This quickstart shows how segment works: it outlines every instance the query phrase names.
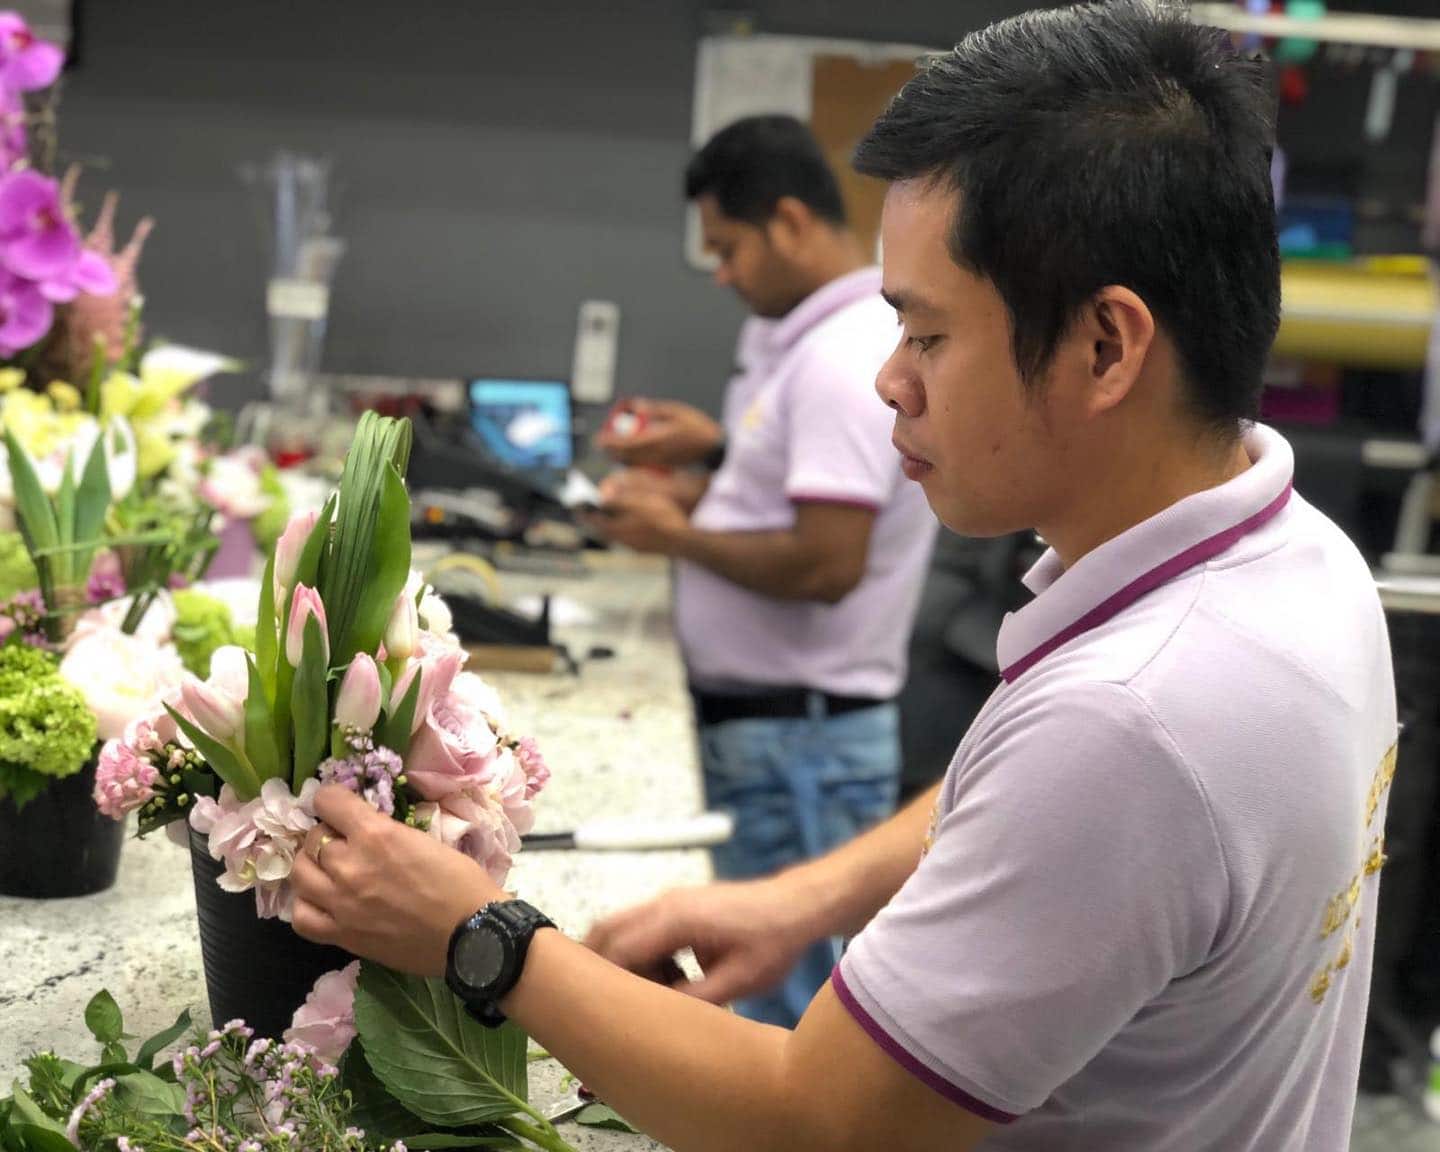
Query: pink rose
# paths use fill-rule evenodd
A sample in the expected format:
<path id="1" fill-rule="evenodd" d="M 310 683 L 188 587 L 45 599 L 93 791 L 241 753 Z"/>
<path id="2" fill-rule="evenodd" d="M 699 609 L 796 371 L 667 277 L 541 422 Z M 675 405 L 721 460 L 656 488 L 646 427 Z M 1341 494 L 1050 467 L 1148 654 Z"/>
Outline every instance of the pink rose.
<path id="1" fill-rule="evenodd" d="M 535 740 L 531 737 L 523 737 L 518 742 L 516 753 L 527 778 L 526 798 L 531 799 L 542 790 L 550 778 L 551 773 L 539 750 Z"/>
<path id="2" fill-rule="evenodd" d="M 154 764 L 119 739 L 107 740 L 102 748 L 97 765 L 94 798 L 100 812 L 113 819 L 120 820 L 150 801 L 154 795 L 153 786 L 159 774 Z"/>
<path id="3" fill-rule="evenodd" d="M 533 828 L 534 814 L 528 800 L 528 781 L 522 762 L 509 747 L 500 749 L 488 764 L 482 786 L 487 795 L 500 805 L 506 818 L 521 835 Z"/>
<path id="4" fill-rule="evenodd" d="M 406 759 L 406 774 L 414 788 L 425 799 L 434 800 L 475 787 L 482 786 L 497 746 L 497 737 L 484 714 L 473 708 L 463 693 L 452 690 L 433 699 L 415 736 Z"/>
<path id="5" fill-rule="evenodd" d="M 293 1015 L 291 1027 L 284 1032 L 284 1041 L 302 1045 L 311 1050 L 315 1057 L 329 1065 L 337 1065 L 357 1032 L 354 1020 L 354 1004 L 360 964 L 357 959 L 342 969 L 326 973 L 318 979 L 302 1006 Z"/>
<path id="6" fill-rule="evenodd" d="M 520 847 L 519 835 L 500 809 L 467 796 L 451 795 L 436 803 L 424 803 L 416 806 L 415 812 L 418 822 L 428 822 L 428 834 L 436 840 L 469 856 L 483 867 L 495 883 L 503 885 L 508 874 L 514 854 Z"/>

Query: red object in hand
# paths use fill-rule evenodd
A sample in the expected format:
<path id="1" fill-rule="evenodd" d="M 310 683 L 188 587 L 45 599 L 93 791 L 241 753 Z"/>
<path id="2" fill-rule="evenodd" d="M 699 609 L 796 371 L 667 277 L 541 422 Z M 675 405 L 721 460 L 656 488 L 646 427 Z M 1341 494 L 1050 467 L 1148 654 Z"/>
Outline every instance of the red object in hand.
<path id="1" fill-rule="evenodd" d="M 623 401 L 616 404 L 608 414 L 603 429 L 610 435 L 618 439 L 628 439 L 642 430 L 647 422 L 643 413 L 635 410 L 629 402 Z"/>

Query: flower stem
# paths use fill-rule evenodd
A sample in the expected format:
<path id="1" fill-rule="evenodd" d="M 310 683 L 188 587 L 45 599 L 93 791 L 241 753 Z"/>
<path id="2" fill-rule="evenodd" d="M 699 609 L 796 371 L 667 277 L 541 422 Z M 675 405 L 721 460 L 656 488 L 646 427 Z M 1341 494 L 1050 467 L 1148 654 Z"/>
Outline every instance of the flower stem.
<path id="1" fill-rule="evenodd" d="M 574 1148 L 564 1140 L 550 1123 L 541 1119 L 542 1128 L 513 1116 L 497 1122 L 500 1126 L 527 1140 L 548 1152 L 575 1152 Z"/>

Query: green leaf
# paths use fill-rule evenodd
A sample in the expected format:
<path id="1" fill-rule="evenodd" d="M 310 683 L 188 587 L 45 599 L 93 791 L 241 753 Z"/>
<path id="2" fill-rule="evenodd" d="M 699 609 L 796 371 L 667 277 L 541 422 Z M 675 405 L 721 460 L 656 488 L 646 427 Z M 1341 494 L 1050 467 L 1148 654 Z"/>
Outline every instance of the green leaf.
<path id="1" fill-rule="evenodd" d="M 407 754 L 412 735 L 413 720 L 420 690 L 422 673 L 417 672 L 413 677 L 404 697 L 379 726 L 374 738 L 378 744 L 389 748 L 403 758 Z"/>
<path id="2" fill-rule="evenodd" d="M 189 1010 L 185 1008 L 172 1025 L 150 1037 L 142 1044 L 136 1057 L 136 1063 L 147 1070 L 152 1069 L 155 1056 L 189 1030 L 192 1022 Z"/>
<path id="3" fill-rule="evenodd" d="M 401 1137 L 406 1147 L 414 1152 L 440 1152 L 448 1149 L 479 1148 L 505 1152 L 531 1152 L 533 1146 L 522 1142 L 509 1135 L 502 1129 L 482 1130 L 472 1134 L 452 1133 L 423 1133 L 419 1135 L 406 1135 Z"/>
<path id="4" fill-rule="evenodd" d="M 142 1071 L 116 1077 L 115 1097 L 130 1110 L 149 1116 L 167 1120 L 172 1117 L 183 1113 L 186 1100 L 185 1090 L 177 1084 L 165 1082 L 149 1072 Z"/>
<path id="5" fill-rule="evenodd" d="M 86 1069 L 76 1080 L 72 1090 L 72 1106 L 79 1103 L 95 1084 L 108 1077 L 113 1079 L 123 1076 L 146 1071 L 136 1065 L 127 1061 L 121 1062 L 112 1062 L 106 1061 Z"/>
<path id="6" fill-rule="evenodd" d="M 102 1050 L 102 1059 L 108 1063 L 122 1063 L 128 1061 L 128 1055 L 123 1045 L 118 1042 L 114 1042 L 105 1045 Z"/>
<path id="7" fill-rule="evenodd" d="M 85 1022 L 95 1039 L 103 1044 L 113 1043 L 120 1039 L 123 1033 L 123 1018 L 121 1012 L 112 995 L 103 989 L 92 997 L 84 1011 Z"/>
<path id="8" fill-rule="evenodd" d="M 63 466 L 61 482 L 53 503 L 55 521 L 62 548 L 75 542 L 75 484 L 71 456 L 68 452 Z M 58 553 L 55 562 L 55 576 L 57 584 L 63 587 L 76 584 L 76 573 L 79 569 L 78 558 L 74 552 L 69 550 Z"/>
<path id="9" fill-rule="evenodd" d="M 27 1058 L 23 1063 L 29 1073 L 29 1092 L 44 1112 L 57 1118 L 68 1115 L 71 1105 L 71 1090 L 76 1080 L 84 1071 L 83 1065 L 61 1059 L 51 1052 L 42 1052 Z"/>
<path id="10" fill-rule="evenodd" d="M 608 1106 L 600 1103 L 595 1103 L 584 1108 L 573 1117 L 574 1122 L 587 1126 L 632 1133 L 638 1133 L 639 1130 L 630 1125 L 621 1116 Z"/>
<path id="11" fill-rule="evenodd" d="M 63 1129 L 59 1131 L 33 1124 L 33 1123 L 12 1123 L 11 1130 L 20 1141 L 20 1146 L 27 1152 L 75 1152 L 75 1146 L 71 1144 Z"/>
<path id="12" fill-rule="evenodd" d="M 324 755 L 330 723 L 327 683 L 328 671 L 324 649 L 325 641 L 318 618 L 312 615 L 305 622 L 301 660 L 294 679 L 291 698 L 294 735 L 294 763 L 291 781 L 292 792 L 298 796 L 305 781 L 312 777 Z"/>
<path id="13" fill-rule="evenodd" d="M 6 427 L 4 435 L 14 496 L 17 525 L 32 557 L 40 550 L 56 547 L 60 542 L 53 508 L 41 485 L 31 460 L 10 429 Z M 54 607 L 54 582 L 50 562 L 36 562 L 42 595 L 47 607 Z"/>
<path id="14" fill-rule="evenodd" d="M 97 439 L 84 468 L 76 497 L 72 540 L 87 547 L 76 556 L 74 570 L 78 580 L 88 578 L 93 551 L 103 537 L 106 517 L 112 498 L 103 434 Z"/>
<path id="15" fill-rule="evenodd" d="M 249 680 L 248 693 L 245 705 L 245 748 L 246 754 L 260 782 L 282 774 L 274 733 L 274 720 L 255 659 L 247 654 L 247 664 Z"/>
<path id="16" fill-rule="evenodd" d="M 400 475 L 391 464 L 385 463 L 382 477 L 380 497 L 374 527 L 370 558 L 353 623 L 340 643 L 335 662 L 343 663 L 357 652 L 375 652 L 379 646 L 396 599 L 403 591 L 409 573 L 411 557 L 410 502 Z"/>
<path id="17" fill-rule="evenodd" d="M 8 1118 L 10 1127 L 14 1129 L 22 1124 L 57 1133 L 64 1139 L 64 1127 L 55 1119 L 45 1114 L 36 1102 L 26 1093 L 18 1081 L 12 1082 L 11 1110 Z M 68 1152 L 74 1152 L 72 1147 Z"/>
<path id="18" fill-rule="evenodd" d="M 260 793 L 260 782 L 249 764 L 234 752 L 215 740 L 166 703 L 167 711 L 220 779 L 230 784 L 241 801 L 253 799 Z"/>
<path id="19" fill-rule="evenodd" d="M 384 1087 L 368 1064 L 361 1043 L 352 1042 L 343 1055 L 339 1066 L 341 1087 L 351 1093 L 352 1105 L 349 1123 L 365 1130 L 371 1142 L 391 1141 L 405 1137 L 407 1133 L 424 1131 L 425 1123 L 407 1110 Z"/>
<path id="20" fill-rule="evenodd" d="M 501 1119 L 523 1110 L 527 1092 L 526 1036 L 510 1022 L 497 1029 L 486 1028 L 470 1016 L 442 980 L 408 976 L 367 962 L 362 964 L 355 1003 L 355 1021 L 370 1067 L 401 1104 L 432 1125 L 453 1128 Z"/>
<path id="21" fill-rule="evenodd" d="M 278 648 L 276 628 L 276 607 L 274 601 L 274 574 L 275 556 L 272 548 L 262 576 L 255 639 L 255 654 L 266 696 L 270 699 L 274 698 L 276 683 L 276 661 L 278 657 Z"/>
<path id="22" fill-rule="evenodd" d="M 296 569 L 294 584 L 288 591 L 292 600 L 295 586 L 303 584 L 309 587 L 316 587 L 322 554 L 329 540 L 339 493 L 332 493 L 323 508 L 307 540 Z M 284 607 L 285 622 L 289 622 L 289 602 Z M 286 633 L 282 626 L 281 637 Z"/>

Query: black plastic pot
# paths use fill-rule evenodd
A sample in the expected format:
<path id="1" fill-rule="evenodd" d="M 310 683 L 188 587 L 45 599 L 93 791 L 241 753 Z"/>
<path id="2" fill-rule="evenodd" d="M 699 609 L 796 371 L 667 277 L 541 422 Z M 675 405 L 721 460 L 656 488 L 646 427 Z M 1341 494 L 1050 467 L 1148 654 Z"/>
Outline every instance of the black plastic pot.
<path id="1" fill-rule="evenodd" d="M 210 1012 L 216 1028 L 235 1018 L 243 1019 L 259 1036 L 280 1037 L 316 981 L 323 973 L 344 967 L 354 958 L 342 949 L 314 944 L 298 936 L 289 924 L 276 918 L 260 919 L 256 913 L 254 892 L 232 893 L 222 890 L 215 881 L 223 872 L 223 864 L 210 858 L 205 837 L 190 831 L 190 845 L 199 930 Z"/>
<path id="2" fill-rule="evenodd" d="M 93 799 L 96 766 L 93 762 L 76 774 L 54 782 L 18 811 L 9 799 L 0 799 L 0 895 L 40 899 L 79 897 L 104 891 L 115 883 L 126 825 L 100 814 Z"/>

